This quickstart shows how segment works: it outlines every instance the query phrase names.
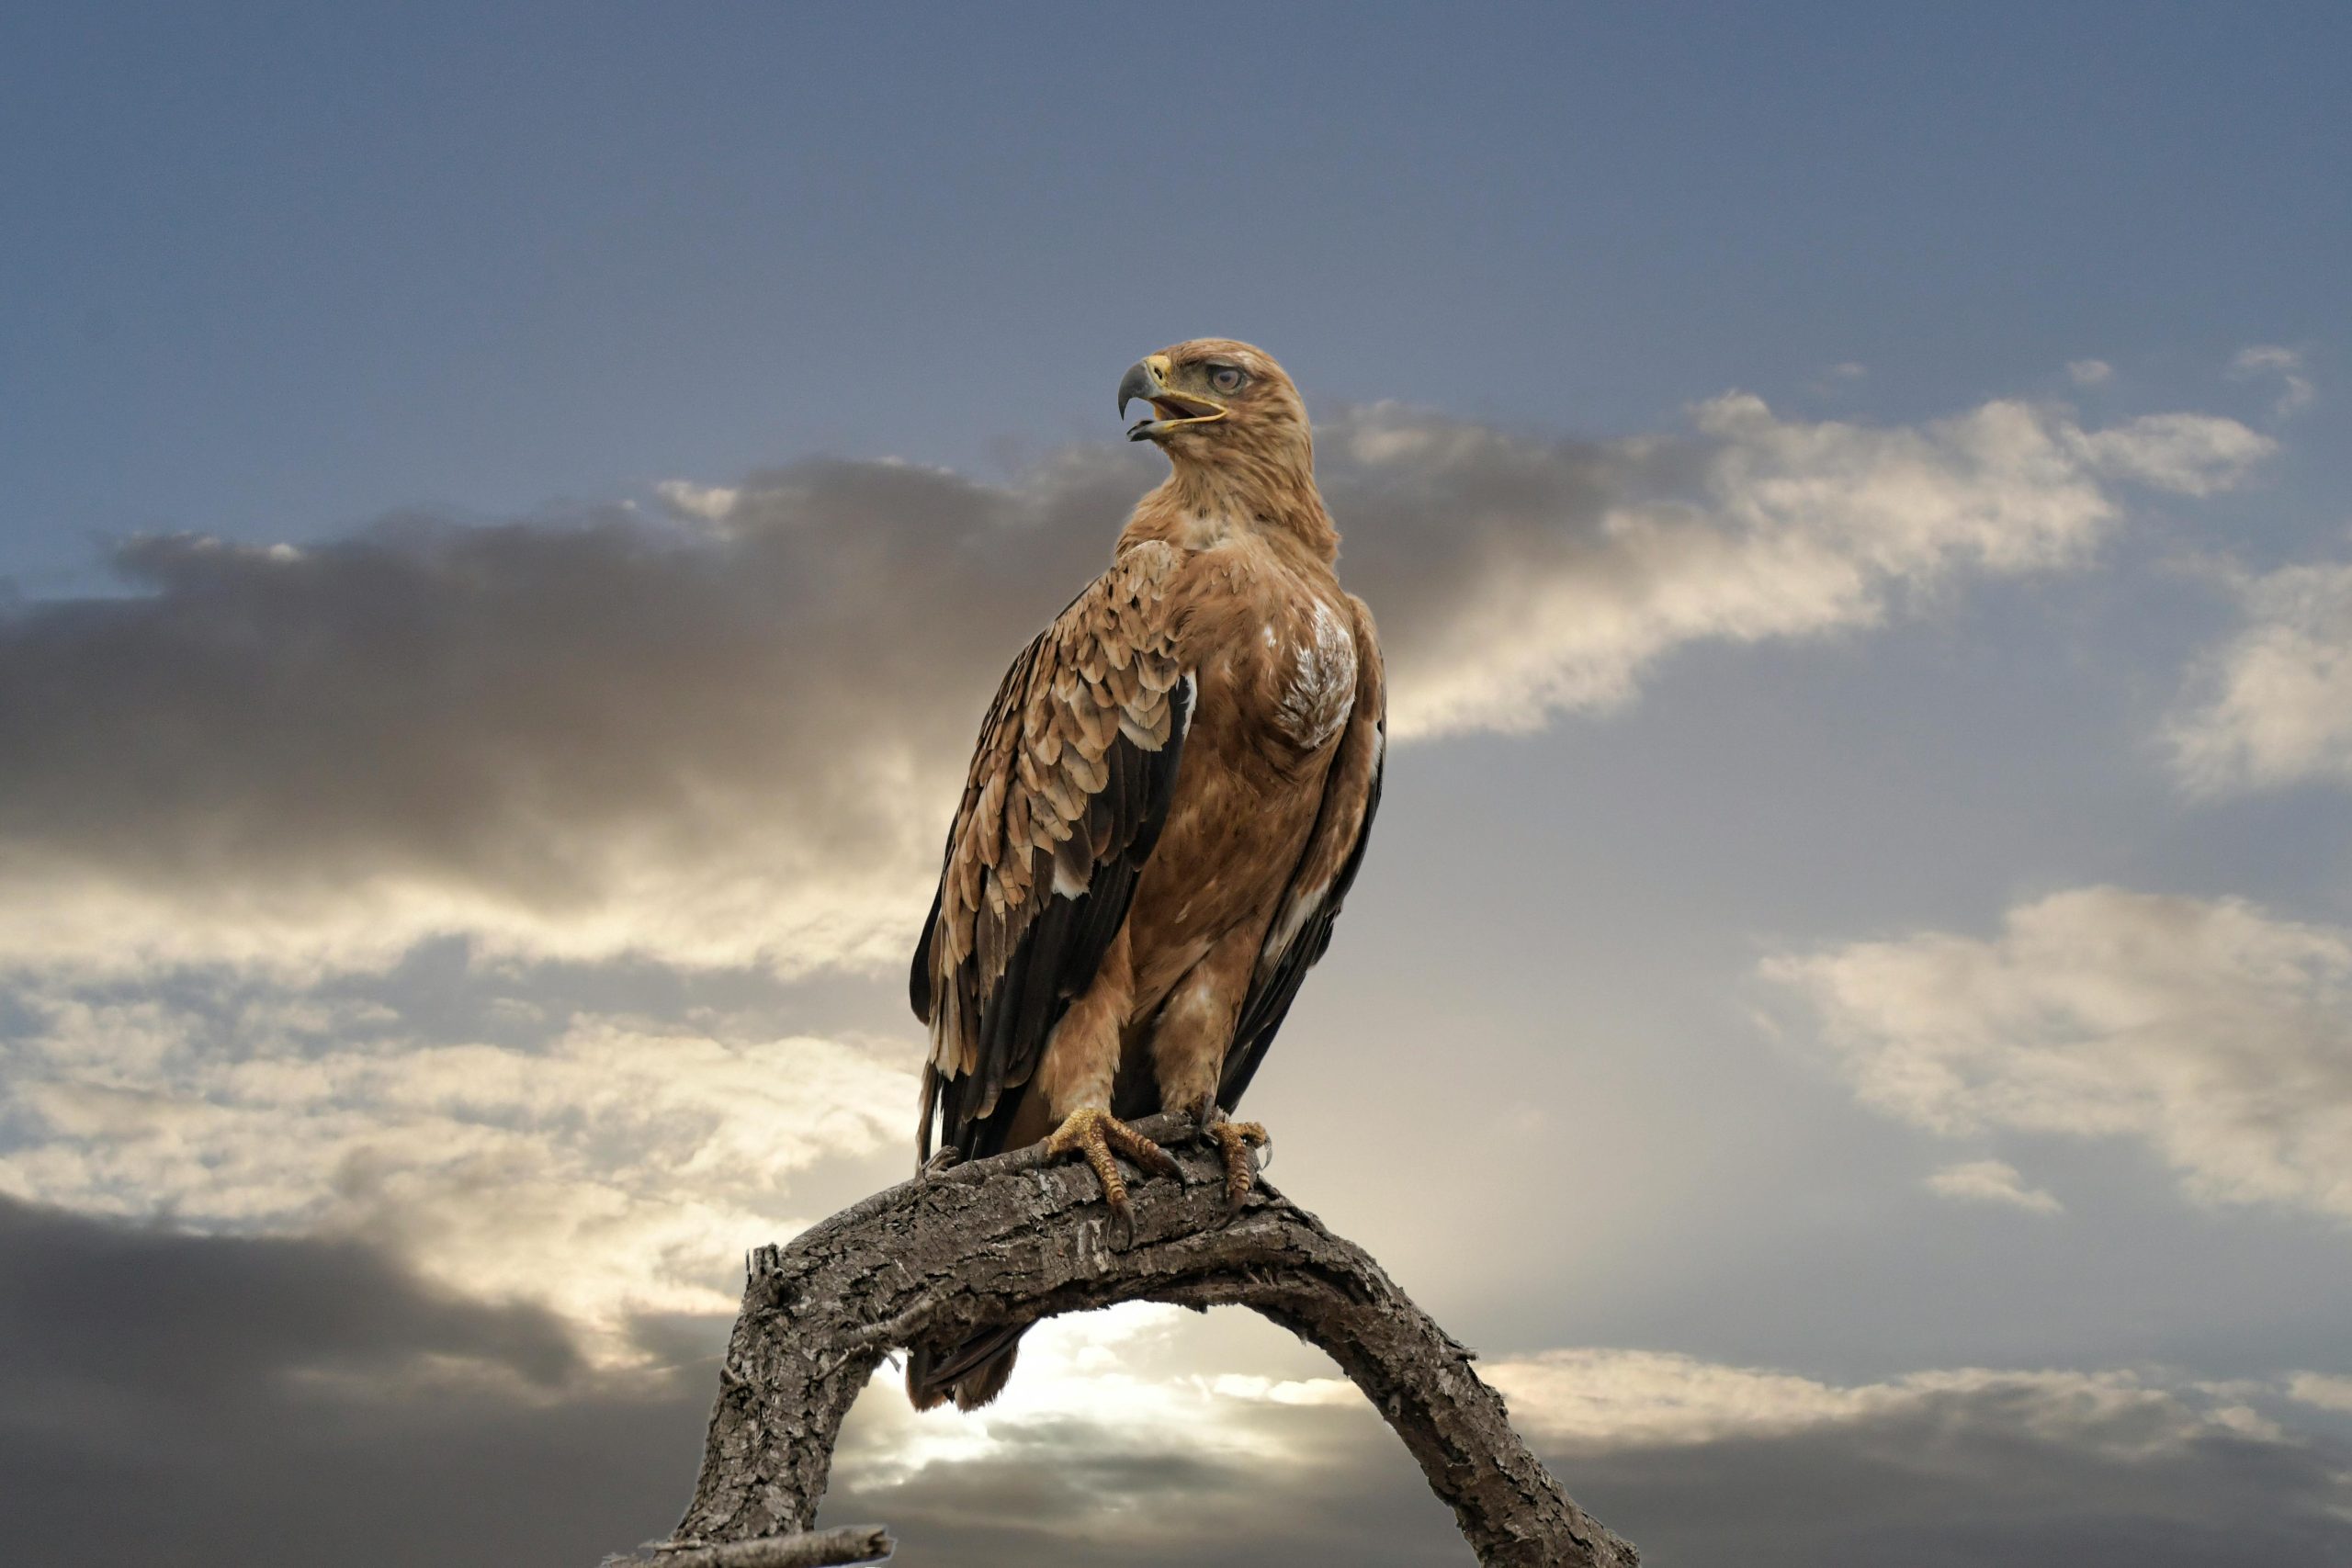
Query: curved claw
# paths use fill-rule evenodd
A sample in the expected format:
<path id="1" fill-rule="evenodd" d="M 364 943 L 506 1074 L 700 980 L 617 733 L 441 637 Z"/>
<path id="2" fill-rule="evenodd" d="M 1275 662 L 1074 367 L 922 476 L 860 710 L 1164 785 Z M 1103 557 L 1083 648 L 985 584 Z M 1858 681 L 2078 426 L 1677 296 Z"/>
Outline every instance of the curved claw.
<path id="1" fill-rule="evenodd" d="M 1182 1179 L 1182 1168 L 1163 1148 L 1100 1108 L 1083 1108 L 1072 1112 L 1046 1140 L 1046 1152 L 1050 1158 L 1076 1153 L 1081 1156 L 1098 1178 L 1106 1201 L 1125 1234 L 1125 1245 L 1133 1243 L 1135 1224 L 1126 1185 L 1114 1154 L 1124 1155 L 1148 1174 Z"/>
<path id="2" fill-rule="evenodd" d="M 1258 1147 L 1271 1147 L 1271 1137 L 1260 1122 L 1238 1122 L 1220 1118 L 1204 1125 L 1204 1135 L 1217 1145 L 1226 1171 L 1226 1195 L 1228 1208 L 1238 1208 L 1255 1183 L 1259 1167 L 1252 1150 Z"/>

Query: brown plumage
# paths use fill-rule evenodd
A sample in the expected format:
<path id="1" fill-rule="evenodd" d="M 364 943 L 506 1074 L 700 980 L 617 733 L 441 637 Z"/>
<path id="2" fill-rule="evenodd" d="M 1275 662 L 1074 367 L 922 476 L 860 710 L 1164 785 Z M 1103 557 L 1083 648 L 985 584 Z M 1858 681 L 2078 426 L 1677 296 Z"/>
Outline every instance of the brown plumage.
<path id="1" fill-rule="evenodd" d="M 1378 800 L 1384 744 L 1382 669 L 1370 613 L 1335 580 L 1338 536 L 1314 483 L 1309 423 L 1291 380 L 1262 351 L 1227 340 L 1195 340 L 1142 360 L 1121 384 L 1121 404 L 1143 397 L 1159 415 L 1133 428 L 1170 457 L 1170 477 L 1141 500 L 1117 543 L 1114 562 L 1015 659 L 989 710 L 948 840 L 938 892 L 912 964 L 913 1009 L 931 1027 L 918 1158 L 930 1157 L 933 1134 L 969 1158 L 1035 1142 L 1087 1157 L 1122 1215 L 1127 1197 L 1114 1152 L 1150 1170 L 1170 1169 L 1166 1155 L 1117 1121 L 1167 1110 L 1193 1112 L 1224 1149 L 1234 1199 L 1245 1192 L 1261 1128 L 1228 1122 L 1329 934 L 1355 874 Z M 920 1409 L 953 1397 L 967 1409 L 993 1398 L 1010 1371 L 1018 1329 L 911 1357 L 908 1390 Z"/>

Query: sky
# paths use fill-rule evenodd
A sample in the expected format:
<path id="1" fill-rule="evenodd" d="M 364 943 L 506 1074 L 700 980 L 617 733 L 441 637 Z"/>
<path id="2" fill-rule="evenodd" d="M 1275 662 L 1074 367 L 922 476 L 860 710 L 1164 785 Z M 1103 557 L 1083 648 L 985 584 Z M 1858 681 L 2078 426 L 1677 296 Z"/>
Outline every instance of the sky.
<path id="1" fill-rule="evenodd" d="M 52 1563 L 584 1563 L 667 1531 L 688 1495 L 744 1255 L 908 1173 L 922 1045 L 902 975 L 973 733 L 1000 670 L 1095 570 L 1159 459 L 1122 441 L 1112 389 L 1136 357 L 1191 335 L 1241 336 L 1282 357 L 1316 418 L 1318 476 L 1388 658 L 1393 750 L 1364 873 L 1246 1109 L 1275 1131 L 1283 1189 L 1370 1250 L 1481 1362 L 1566 1489 L 1660 1565 L 2342 1563 L 2352 1538 L 2352 417 L 2346 403 L 2352 18 L 2329 6 L 0 6 L 0 1520 L 9 1557 Z M 1326 1359 L 1257 1318 L 1135 1306 L 1039 1329 L 997 1407 L 915 1416 L 884 1377 L 851 1416 L 824 1520 L 888 1522 L 909 1563 L 1467 1562 L 1405 1452 Z"/>

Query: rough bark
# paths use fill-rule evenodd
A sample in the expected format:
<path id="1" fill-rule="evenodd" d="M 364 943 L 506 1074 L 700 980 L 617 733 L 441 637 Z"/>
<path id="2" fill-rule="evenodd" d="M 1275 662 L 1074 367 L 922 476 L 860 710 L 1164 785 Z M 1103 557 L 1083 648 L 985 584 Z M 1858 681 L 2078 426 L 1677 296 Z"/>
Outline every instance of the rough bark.
<path id="1" fill-rule="evenodd" d="M 954 1344 L 981 1328 L 1143 1299 L 1193 1306 L 1247 1305 L 1328 1352 L 1405 1442 L 1485 1565 L 1634 1568 L 1637 1553 L 1572 1502 L 1510 1427 L 1502 1399 L 1472 1371 L 1472 1355 L 1429 1319 L 1368 1256 L 1262 1181 L 1239 1210 L 1227 1213 L 1215 1152 L 1189 1142 L 1190 1122 L 1168 1115 L 1138 1124 L 1179 1156 L 1186 1182 L 1130 1177 L 1136 1225 L 1130 1239 L 1114 1226 L 1093 1174 L 1079 1163 L 1046 1164 L 1035 1147 L 920 1177 L 844 1210 L 785 1246 L 752 1253 L 742 1309 L 729 1343 L 696 1493 L 676 1533 L 681 1545 L 743 1541 L 809 1529 L 825 1488 L 840 1424 L 886 1354 L 918 1343 Z"/>
<path id="2" fill-rule="evenodd" d="M 887 1557 L 896 1545 L 882 1527 L 861 1526 L 697 1547 L 675 1541 L 652 1547 L 636 1557 L 607 1557 L 599 1568 L 831 1568 L 875 1562 Z"/>

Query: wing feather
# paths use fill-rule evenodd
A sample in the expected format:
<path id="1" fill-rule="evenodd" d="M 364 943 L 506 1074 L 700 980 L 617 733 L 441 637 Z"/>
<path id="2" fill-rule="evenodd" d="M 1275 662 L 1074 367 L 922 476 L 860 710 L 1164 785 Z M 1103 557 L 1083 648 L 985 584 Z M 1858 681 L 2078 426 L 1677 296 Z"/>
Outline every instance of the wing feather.
<path id="1" fill-rule="evenodd" d="M 932 1027 L 918 1156 L 929 1157 L 935 1118 L 944 1142 L 974 1157 L 995 1150 L 1010 1120 L 1007 1095 L 1027 1083 L 1061 1014 L 1091 980 L 1125 917 L 1138 875 L 1166 818 L 1195 689 L 1179 661 L 1172 593 L 1178 553 L 1156 540 L 1130 547 L 1015 659 L 988 712 L 944 856 L 940 886 L 914 956 L 910 994 L 916 1014 Z"/>

